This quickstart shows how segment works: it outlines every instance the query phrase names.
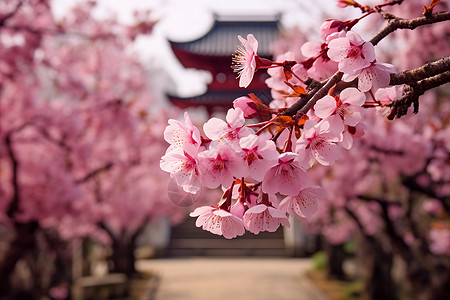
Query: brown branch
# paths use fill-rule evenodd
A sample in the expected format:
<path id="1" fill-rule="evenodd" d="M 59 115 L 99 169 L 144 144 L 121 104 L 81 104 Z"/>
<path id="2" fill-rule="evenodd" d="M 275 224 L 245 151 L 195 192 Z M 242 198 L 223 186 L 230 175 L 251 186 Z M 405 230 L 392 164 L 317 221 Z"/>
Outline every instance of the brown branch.
<path id="1" fill-rule="evenodd" d="M 71 150 L 70 146 L 69 146 L 64 142 L 64 138 L 59 140 L 51 136 L 51 134 L 44 128 L 36 125 L 36 127 L 38 130 L 44 137 L 45 138 L 52 143 L 53 143 L 58 146 L 65 150 L 65 151 L 70 152 Z"/>
<path id="2" fill-rule="evenodd" d="M 19 164 L 13 149 L 11 137 L 13 132 L 8 133 L 5 138 L 5 143 L 8 155 L 11 161 L 12 171 L 11 182 L 13 189 L 13 193 L 11 201 L 7 210 L 7 216 L 12 219 L 19 208 L 19 202 L 20 198 L 19 193 L 19 189 L 18 174 Z"/>
<path id="3" fill-rule="evenodd" d="M 371 201 L 376 202 L 381 204 L 382 203 L 388 205 L 402 205 L 402 203 L 398 201 L 387 200 L 376 197 L 369 196 L 363 195 L 357 195 L 356 197 L 364 201 Z"/>
<path id="4" fill-rule="evenodd" d="M 409 189 L 418 192 L 422 194 L 438 200 L 442 203 L 447 212 L 450 211 L 449 207 L 447 202 L 450 201 L 450 195 L 438 195 L 435 190 L 430 187 L 426 187 L 419 184 L 418 183 L 415 179 L 415 177 L 404 177 L 402 180 L 402 184 L 408 188 Z"/>
<path id="5" fill-rule="evenodd" d="M 351 209 L 346 206 L 344 208 L 347 213 L 353 220 L 357 225 L 362 235 L 369 240 L 371 240 L 370 236 L 366 233 L 364 227 L 356 215 Z"/>
<path id="6" fill-rule="evenodd" d="M 450 57 L 445 57 L 440 59 L 433 62 L 430 62 L 418 68 L 412 70 L 408 70 L 395 74 L 391 74 L 390 85 L 410 84 L 444 72 L 450 70 Z"/>
<path id="7" fill-rule="evenodd" d="M 306 114 L 314 105 L 319 99 L 323 98 L 334 85 L 339 82 L 342 77 L 343 73 L 341 72 L 337 72 L 324 83 L 319 84 L 298 101 L 291 106 L 283 112 L 283 115 L 295 116 L 301 116 Z"/>
<path id="8" fill-rule="evenodd" d="M 0 21 L 0 27 L 4 26 L 7 20 L 13 17 L 18 12 L 22 5 L 23 5 L 24 1 L 19 1 L 13 11 L 9 13 L 4 15 L 4 16 Z"/>
<path id="9" fill-rule="evenodd" d="M 408 29 L 412 30 L 420 26 L 431 24 L 439 22 L 446 21 L 450 20 L 450 12 L 443 12 L 439 13 L 429 16 L 425 16 L 407 20 L 399 18 L 394 18 L 389 20 L 386 26 L 369 41 L 374 45 L 378 44 L 381 40 L 391 33 L 399 29 Z"/>
<path id="10" fill-rule="evenodd" d="M 410 248 L 403 239 L 403 237 L 397 233 L 397 231 L 394 227 L 394 225 L 391 220 L 388 213 L 388 207 L 387 203 L 379 202 L 382 211 L 381 216 L 384 222 L 387 235 L 392 244 L 397 250 L 401 257 L 402 256 L 405 261 L 410 261 L 414 258 Z"/>
<path id="11" fill-rule="evenodd" d="M 413 216 L 414 204 L 414 197 L 413 193 L 409 192 L 408 195 L 407 205 L 406 212 L 406 221 L 415 239 L 414 239 L 417 246 L 417 250 L 420 254 L 421 257 L 426 257 L 432 254 L 429 249 L 427 242 L 427 238 L 426 237 L 419 229 L 420 226 L 416 226 L 418 225 L 414 220 Z"/>
<path id="12" fill-rule="evenodd" d="M 387 118 L 392 121 L 395 117 L 399 118 L 407 114 L 408 109 L 413 103 L 414 107 L 414 113 L 418 113 L 419 105 L 419 96 L 423 95 L 426 91 L 444 84 L 448 83 L 450 80 L 450 71 L 446 71 L 437 75 L 421 80 L 414 84 L 405 85 L 404 89 L 404 93 L 402 97 L 388 104 L 388 107 L 391 107 L 391 111 Z"/>
<path id="13" fill-rule="evenodd" d="M 86 182 L 102 172 L 106 171 L 112 168 L 114 164 L 111 162 L 109 162 L 109 163 L 90 172 L 82 178 L 79 179 L 75 181 L 77 184 L 81 184 Z"/>

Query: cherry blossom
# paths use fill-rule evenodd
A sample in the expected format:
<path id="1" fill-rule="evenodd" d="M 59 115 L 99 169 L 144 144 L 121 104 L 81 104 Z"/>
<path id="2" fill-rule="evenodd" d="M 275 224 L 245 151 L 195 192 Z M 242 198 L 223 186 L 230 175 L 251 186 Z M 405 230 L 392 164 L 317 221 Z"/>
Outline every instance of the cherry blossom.
<path id="1" fill-rule="evenodd" d="M 346 6 L 351 5 L 355 4 L 355 2 L 351 0 L 336 0 L 336 5 L 341 8 L 348 7 Z"/>
<path id="2" fill-rule="evenodd" d="M 327 37 L 332 34 L 336 32 L 339 32 L 347 29 L 347 25 L 343 22 L 338 20 L 332 19 L 328 19 L 330 20 L 327 20 L 323 23 L 322 24 L 320 28 L 320 36 L 323 40 L 327 40 Z"/>
<path id="3" fill-rule="evenodd" d="M 236 98 L 233 102 L 233 106 L 236 110 L 236 108 L 240 108 L 243 112 L 244 118 L 251 118 L 256 116 L 258 112 L 258 108 L 256 104 L 251 98 L 244 96 L 242 97 Z"/>
<path id="4" fill-rule="evenodd" d="M 211 149 L 203 151 L 198 154 L 199 168 L 202 175 L 202 182 L 209 188 L 215 188 L 221 185 L 228 187 L 232 184 L 234 178 L 239 178 L 247 176 L 248 172 L 248 167 L 243 163 L 243 159 L 234 150 L 226 145 L 222 146 L 217 141 L 209 148 Z"/>
<path id="5" fill-rule="evenodd" d="M 253 135 L 249 135 L 249 136 L 242 138 L 239 143 L 242 150 L 241 154 L 243 158 L 244 163 L 248 166 L 249 170 L 249 177 L 257 181 L 262 181 L 267 171 L 277 163 L 278 157 L 279 155 L 274 142 L 258 136 Z"/>
<path id="6" fill-rule="evenodd" d="M 192 217 L 198 217 L 196 221 L 196 226 L 217 235 L 222 235 L 228 239 L 243 235 L 245 231 L 242 219 L 239 218 L 227 211 L 216 207 L 208 206 L 203 206 L 195 209 L 190 215 Z"/>
<path id="7" fill-rule="evenodd" d="M 258 204 L 248 209 L 245 213 L 243 219 L 244 225 L 247 230 L 255 234 L 257 234 L 262 231 L 274 232 L 279 228 L 280 224 L 287 227 L 291 227 L 289 221 L 286 215 L 277 209 L 273 207 L 263 204 Z"/>
<path id="8" fill-rule="evenodd" d="M 325 191 L 319 186 L 307 186 L 302 188 L 298 195 L 294 196 L 288 196 L 283 199 L 279 204 L 278 209 L 291 215 L 297 215 L 301 217 L 310 217 L 316 213 L 318 209 L 318 200 L 323 199 L 325 195 Z"/>
<path id="9" fill-rule="evenodd" d="M 432 228 L 429 234 L 430 240 L 431 240 L 430 249 L 433 253 L 440 255 L 450 255 L 450 229 L 443 226 L 439 227 L 436 226 L 436 228 Z"/>
<path id="10" fill-rule="evenodd" d="M 332 116 L 323 120 L 318 123 L 310 120 L 306 121 L 304 127 L 304 133 L 297 142 L 297 151 L 302 160 L 310 166 L 312 166 L 314 159 L 323 165 L 332 165 L 338 158 L 340 153 L 340 149 L 337 143 L 342 140 L 342 132 L 345 130 L 341 119 L 337 116 Z"/>
<path id="11" fill-rule="evenodd" d="M 166 153 L 161 159 L 160 166 L 162 170 L 169 172 L 171 177 L 175 180 L 178 185 L 182 186 L 184 191 L 191 193 L 196 193 L 200 190 L 202 185 L 201 182 L 200 172 L 197 159 L 198 150 L 193 144 L 186 144 L 181 148 L 176 148 Z"/>
<path id="12" fill-rule="evenodd" d="M 164 131 L 164 138 L 170 145 L 167 151 L 170 151 L 175 148 L 180 148 L 187 143 L 195 145 L 199 147 L 201 143 L 200 134 L 198 128 L 193 125 L 188 113 L 186 111 L 184 115 L 185 124 L 171 118 L 168 122 L 169 124 Z"/>
<path id="13" fill-rule="evenodd" d="M 305 170 L 302 168 L 297 159 L 297 153 L 285 152 L 280 155 L 278 159 L 278 163 L 267 171 L 267 172 L 262 183 L 262 192 L 269 194 L 273 194 L 280 193 L 284 195 L 297 195 L 301 189 L 301 187 L 309 182 L 309 177 Z"/>
<path id="14" fill-rule="evenodd" d="M 310 57 L 310 59 L 303 62 L 308 71 L 308 76 L 309 76 L 317 80 L 323 80 L 334 74 L 338 69 L 338 63 L 330 59 L 327 54 L 328 46 L 326 43 L 322 43 L 317 41 L 311 41 L 304 43 L 301 49 L 302 54 L 307 57 Z"/>
<path id="15" fill-rule="evenodd" d="M 247 87 L 252 80 L 257 67 L 256 59 L 258 46 L 258 42 L 252 34 L 247 34 L 247 41 L 239 35 L 238 38 L 242 45 L 237 48 L 236 53 L 233 57 L 233 68 L 236 73 L 238 73 L 239 83 L 239 87 Z"/>
<path id="16" fill-rule="evenodd" d="M 361 107 L 365 101 L 365 95 L 355 88 L 347 88 L 341 92 L 339 96 L 331 97 L 333 96 L 328 95 L 321 99 L 317 101 L 314 107 L 315 113 L 317 116 L 324 119 L 334 114 L 335 114 L 341 117 L 346 125 L 353 126 L 357 125 L 361 120 Z"/>
<path id="17" fill-rule="evenodd" d="M 377 90 L 388 86 L 390 81 L 390 74 L 396 71 L 394 66 L 390 64 L 373 61 L 369 66 L 360 70 L 356 70 L 352 72 L 346 73 L 343 75 L 342 80 L 348 82 L 352 81 L 356 78 L 358 78 L 358 89 L 362 92 L 366 92 L 372 89 Z"/>
<path id="18" fill-rule="evenodd" d="M 222 141 L 229 143 L 232 145 L 236 144 L 240 138 L 244 137 L 250 134 L 254 134 L 254 131 L 244 126 L 245 120 L 243 111 L 239 107 L 234 109 L 229 109 L 226 116 L 226 122 L 218 118 L 212 118 L 204 124 L 203 129 L 207 137 L 213 140 Z"/>
<path id="19" fill-rule="evenodd" d="M 376 101 L 378 101 L 382 104 L 386 104 L 398 99 L 402 96 L 403 92 L 403 87 L 401 86 L 391 86 L 393 87 L 382 88 L 378 89 L 375 93 L 375 97 Z"/>
<path id="20" fill-rule="evenodd" d="M 329 49 L 327 53 L 329 58 L 334 61 L 338 62 L 339 71 L 344 73 L 359 74 L 363 68 L 369 67 L 375 58 L 374 46 L 370 42 L 366 42 L 356 33 L 352 31 L 348 31 L 344 37 L 340 37 L 332 40 L 327 44 Z"/>

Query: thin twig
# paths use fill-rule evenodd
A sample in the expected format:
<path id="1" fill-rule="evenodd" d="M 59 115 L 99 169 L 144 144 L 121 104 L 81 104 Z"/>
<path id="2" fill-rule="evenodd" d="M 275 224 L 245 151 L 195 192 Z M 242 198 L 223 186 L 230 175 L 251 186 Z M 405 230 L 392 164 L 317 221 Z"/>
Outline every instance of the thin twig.
<path id="1" fill-rule="evenodd" d="M 440 13 L 434 14 L 430 16 L 425 16 L 412 19 L 408 19 L 394 18 L 389 20 L 386 26 L 369 41 L 374 45 L 378 44 L 381 40 L 391 33 L 398 29 L 408 29 L 412 30 L 420 26 L 431 24 L 439 22 L 446 21 L 450 20 L 450 12 L 444 12 Z"/>
<path id="2" fill-rule="evenodd" d="M 88 173 L 88 174 L 81 178 L 77 180 L 76 181 L 77 184 L 85 183 L 86 182 L 97 175 L 112 168 L 114 164 L 111 161 L 103 166 L 96 169 Z"/>

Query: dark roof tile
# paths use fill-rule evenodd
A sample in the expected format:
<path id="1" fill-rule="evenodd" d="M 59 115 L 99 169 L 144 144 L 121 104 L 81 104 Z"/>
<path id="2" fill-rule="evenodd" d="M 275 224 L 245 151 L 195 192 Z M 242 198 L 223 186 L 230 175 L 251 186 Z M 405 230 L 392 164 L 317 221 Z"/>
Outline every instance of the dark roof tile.
<path id="1" fill-rule="evenodd" d="M 277 40 L 280 29 L 279 17 L 278 19 L 263 21 L 265 20 L 247 21 L 230 21 L 216 20 L 210 31 L 202 37 L 196 40 L 188 42 L 170 42 L 173 46 L 188 52 L 204 55 L 223 55 L 225 56 L 232 55 L 240 43 L 237 36 L 240 35 L 245 38 L 246 38 L 248 34 L 252 33 L 259 42 L 258 53 L 262 56 L 271 56 L 270 45 Z"/>

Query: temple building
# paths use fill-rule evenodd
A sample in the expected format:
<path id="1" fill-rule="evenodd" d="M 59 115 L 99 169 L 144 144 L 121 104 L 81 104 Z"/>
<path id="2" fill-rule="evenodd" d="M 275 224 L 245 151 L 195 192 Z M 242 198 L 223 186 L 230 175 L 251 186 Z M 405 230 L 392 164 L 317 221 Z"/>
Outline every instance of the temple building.
<path id="1" fill-rule="evenodd" d="M 216 110 L 231 108 L 233 99 L 253 93 L 265 101 L 270 101 L 270 91 L 264 82 L 268 75 L 264 72 L 257 72 L 251 84 L 245 89 L 239 87 L 239 80 L 231 68 L 232 56 L 239 44 L 238 35 L 246 38 L 249 33 L 253 34 L 258 41 L 258 55 L 267 58 L 272 58 L 270 46 L 279 38 L 280 29 L 280 14 L 272 16 L 244 17 L 231 17 L 215 15 L 213 26 L 205 35 L 193 41 L 181 42 L 169 41 L 174 54 L 185 68 L 193 68 L 208 71 L 211 76 L 211 81 L 208 85 L 206 93 L 190 97 L 183 97 L 168 94 L 168 98 L 171 103 L 183 109 L 191 107 L 205 107 L 209 114 Z"/>

